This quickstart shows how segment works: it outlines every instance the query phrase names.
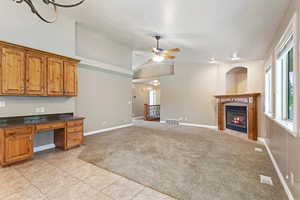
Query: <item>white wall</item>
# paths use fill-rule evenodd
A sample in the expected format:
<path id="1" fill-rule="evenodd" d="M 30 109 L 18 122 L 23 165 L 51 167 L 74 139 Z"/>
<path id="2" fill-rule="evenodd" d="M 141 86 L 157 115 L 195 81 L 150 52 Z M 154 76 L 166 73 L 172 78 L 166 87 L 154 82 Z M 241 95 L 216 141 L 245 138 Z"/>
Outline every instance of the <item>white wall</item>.
<path id="1" fill-rule="evenodd" d="M 75 57 L 75 21 L 60 15 L 58 21 L 52 24 L 47 24 L 43 22 L 32 13 L 28 6 L 24 3 L 18 4 L 13 1 L 9 0 L 10 1 L 1 1 L 0 12 L 0 25 L 1 29 L 0 34 L 0 40 L 18 44 L 51 52 L 66 56 Z"/>
<path id="2" fill-rule="evenodd" d="M 102 33 L 97 32 L 92 29 L 81 24 L 76 23 L 76 54 L 81 57 L 87 58 L 100 61 L 104 63 L 110 64 L 128 69 L 131 69 L 132 50 L 130 48 L 118 43 L 114 41 L 108 36 Z"/>

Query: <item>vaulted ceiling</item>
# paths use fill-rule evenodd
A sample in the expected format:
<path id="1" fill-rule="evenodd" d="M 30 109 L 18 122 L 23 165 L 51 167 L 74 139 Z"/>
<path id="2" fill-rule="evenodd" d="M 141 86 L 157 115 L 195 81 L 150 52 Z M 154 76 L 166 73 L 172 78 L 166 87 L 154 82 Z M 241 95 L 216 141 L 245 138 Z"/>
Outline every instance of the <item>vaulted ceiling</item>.
<path id="1" fill-rule="evenodd" d="M 141 52 L 149 50 L 156 45 L 151 35 L 160 34 L 164 37 L 161 43 L 162 46 L 168 48 L 179 47 L 183 51 L 178 55 L 178 59 L 192 61 L 206 61 L 213 57 L 224 62 L 228 61 L 233 53 L 236 53 L 245 60 L 260 59 L 264 57 L 281 20 L 289 4 L 289 0 L 150 0 L 86 0 L 86 2 L 78 8 L 61 10 L 62 13 L 86 25 L 90 26 L 131 47 L 133 50 Z"/>

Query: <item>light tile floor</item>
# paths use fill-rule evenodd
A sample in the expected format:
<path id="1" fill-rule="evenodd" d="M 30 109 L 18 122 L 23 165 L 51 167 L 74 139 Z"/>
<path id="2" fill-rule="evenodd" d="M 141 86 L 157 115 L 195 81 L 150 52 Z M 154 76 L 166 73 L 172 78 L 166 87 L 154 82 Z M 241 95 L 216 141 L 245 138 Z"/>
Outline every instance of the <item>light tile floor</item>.
<path id="1" fill-rule="evenodd" d="M 175 199 L 144 186 L 83 161 L 77 158 L 84 147 L 80 147 L 69 151 L 56 151 L 38 154 L 32 160 L 8 167 L 0 168 L 0 199 L 3 200 L 175 200 Z"/>

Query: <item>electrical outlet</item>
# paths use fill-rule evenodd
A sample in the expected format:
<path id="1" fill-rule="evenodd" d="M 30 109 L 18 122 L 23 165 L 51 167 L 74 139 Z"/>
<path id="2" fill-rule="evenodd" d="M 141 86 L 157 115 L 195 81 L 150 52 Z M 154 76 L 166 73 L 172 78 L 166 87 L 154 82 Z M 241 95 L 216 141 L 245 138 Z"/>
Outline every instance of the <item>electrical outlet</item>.
<path id="1" fill-rule="evenodd" d="M 45 112 L 45 107 L 40 107 L 40 112 L 43 113 Z"/>
<path id="2" fill-rule="evenodd" d="M 36 107 L 38 108 L 35 108 L 35 112 L 38 113 L 40 113 L 41 112 L 40 107 Z"/>
<path id="3" fill-rule="evenodd" d="M 185 117 L 185 121 L 188 121 L 188 117 L 186 115 Z"/>
<path id="4" fill-rule="evenodd" d="M 6 107 L 6 105 L 5 101 L 0 101 L 0 107 Z"/>
<path id="5" fill-rule="evenodd" d="M 108 122 L 104 121 L 102 122 L 102 126 L 106 125 L 107 123 Z"/>

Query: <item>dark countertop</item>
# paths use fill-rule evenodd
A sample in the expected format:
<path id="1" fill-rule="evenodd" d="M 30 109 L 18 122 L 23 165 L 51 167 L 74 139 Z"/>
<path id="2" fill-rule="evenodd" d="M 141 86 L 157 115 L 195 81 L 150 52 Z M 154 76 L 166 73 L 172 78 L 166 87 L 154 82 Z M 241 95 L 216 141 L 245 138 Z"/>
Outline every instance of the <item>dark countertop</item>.
<path id="1" fill-rule="evenodd" d="M 84 117 L 74 116 L 73 113 L 62 113 L 58 114 L 38 115 L 30 116 L 26 116 L 10 117 L 6 117 L 0 118 L 0 128 L 10 128 L 27 125 L 31 125 L 42 124 L 59 122 L 63 122 L 75 120 L 81 120 L 85 119 Z"/>

